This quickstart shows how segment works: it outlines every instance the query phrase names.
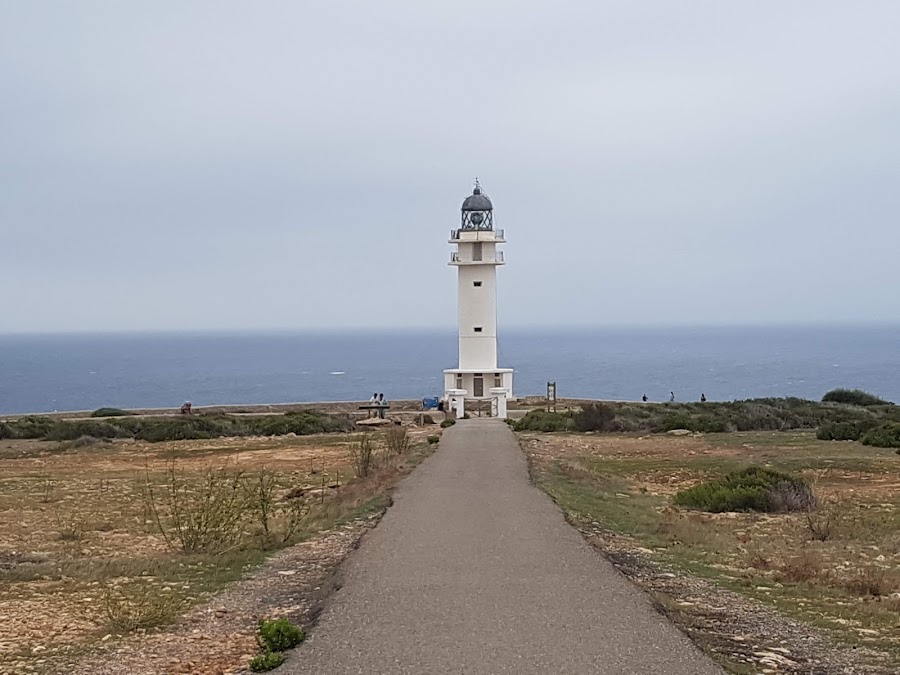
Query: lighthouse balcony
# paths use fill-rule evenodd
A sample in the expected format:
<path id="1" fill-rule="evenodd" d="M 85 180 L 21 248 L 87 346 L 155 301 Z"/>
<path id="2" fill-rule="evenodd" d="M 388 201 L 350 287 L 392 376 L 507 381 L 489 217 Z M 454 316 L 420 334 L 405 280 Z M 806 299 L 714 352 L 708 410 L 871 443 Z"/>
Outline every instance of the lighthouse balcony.
<path id="1" fill-rule="evenodd" d="M 505 264 L 504 255 L 503 251 L 496 251 L 492 259 L 482 258 L 477 260 L 469 258 L 465 258 L 461 257 L 459 252 L 452 252 L 449 264 L 452 265 L 501 265 Z"/>
<path id="2" fill-rule="evenodd" d="M 453 244 L 458 243 L 481 241 L 485 242 L 500 243 L 505 243 L 504 230 L 500 229 L 495 230 L 489 229 L 462 228 L 460 229 L 454 229 L 450 231 L 449 243 Z"/>

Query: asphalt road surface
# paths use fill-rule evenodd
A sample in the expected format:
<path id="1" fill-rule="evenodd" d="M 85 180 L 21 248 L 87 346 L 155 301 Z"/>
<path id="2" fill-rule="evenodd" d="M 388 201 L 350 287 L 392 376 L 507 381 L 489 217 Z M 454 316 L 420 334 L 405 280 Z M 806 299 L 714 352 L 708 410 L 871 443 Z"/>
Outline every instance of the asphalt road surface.
<path id="1" fill-rule="evenodd" d="M 338 674 L 517 673 L 587 673 L 677 675 L 721 675 L 722 671 L 650 605 L 649 599 L 627 581 L 565 522 L 559 509 L 529 481 L 525 459 L 508 425 L 496 420 L 466 420 L 445 431 L 438 450 L 399 487 L 392 508 L 341 569 L 342 587 L 333 595 L 306 643 L 293 652 L 280 672 Z"/>

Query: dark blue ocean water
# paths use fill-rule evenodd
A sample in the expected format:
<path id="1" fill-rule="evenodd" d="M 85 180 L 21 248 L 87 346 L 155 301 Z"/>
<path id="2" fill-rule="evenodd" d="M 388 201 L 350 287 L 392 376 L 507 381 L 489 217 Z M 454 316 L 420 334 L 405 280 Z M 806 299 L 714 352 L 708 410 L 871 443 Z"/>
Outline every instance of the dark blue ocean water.
<path id="1" fill-rule="evenodd" d="M 373 391 L 384 392 L 390 400 L 439 395 L 442 385 L 441 370 L 456 363 L 456 335 L 449 330 L 439 332 L 299 334 L 143 334 L 0 336 L 0 413 L 93 409 L 101 406 L 136 407 L 176 406 L 189 399 L 196 405 L 368 399 Z M 840 386 L 862 388 L 900 402 L 900 326 L 816 327 L 700 328 L 532 331 L 510 330 L 501 335 L 501 365 L 516 368 L 516 395 L 542 393 L 548 380 L 556 380 L 560 396 L 637 400 L 644 392 L 653 400 L 666 400 L 673 389 L 679 400 L 695 400 L 703 393 L 712 400 L 791 395 L 817 399 L 829 389 Z"/>

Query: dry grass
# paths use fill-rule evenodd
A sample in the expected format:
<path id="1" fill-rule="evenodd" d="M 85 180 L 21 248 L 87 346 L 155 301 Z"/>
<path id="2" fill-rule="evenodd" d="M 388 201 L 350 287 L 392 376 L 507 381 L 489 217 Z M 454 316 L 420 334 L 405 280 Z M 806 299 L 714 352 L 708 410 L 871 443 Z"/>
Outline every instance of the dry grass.
<path id="1" fill-rule="evenodd" d="M 22 650 L 40 649 L 40 658 L 50 660 L 70 648 L 82 648 L 110 632 L 124 632 L 166 623 L 264 560 L 267 552 L 300 540 L 321 529 L 386 502 L 382 496 L 418 457 L 417 450 L 393 467 L 374 469 L 364 481 L 355 478 L 349 451 L 360 435 L 341 434 L 303 437 L 237 438 L 149 443 L 130 441 L 81 445 L 60 451 L 58 442 L 0 440 L 0 511 L 8 515 L 0 521 L 0 673 L 22 658 Z M 426 447 L 424 429 L 411 435 L 415 448 Z"/>
<path id="2" fill-rule="evenodd" d="M 139 581 L 131 584 L 105 589 L 99 604 L 100 616 L 92 620 L 105 631 L 125 633 L 140 629 L 154 628 L 174 621 L 188 604 L 183 596 L 168 587 L 159 587 Z"/>
<path id="3" fill-rule="evenodd" d="M 652 556 L 756 597 L 761 597 L 792 615 L 833 629 L 854 643 L 871 644 L 897 653 L 900 665 L 900 624 L 892 611 L 900 602 L 900 457 L 892 451 L 867 447 L 858 443 L 817 441 L 811 432 L 747 432 L 697 437 L 521 434 L 522 447 L 530 456 L 536 479 L 576 520 L 600 523 Z M 813 485 L 817 500 L 799 513 L 703 513 L 671 506 L 676 492 L 751 464 L 802 475 Z"/>

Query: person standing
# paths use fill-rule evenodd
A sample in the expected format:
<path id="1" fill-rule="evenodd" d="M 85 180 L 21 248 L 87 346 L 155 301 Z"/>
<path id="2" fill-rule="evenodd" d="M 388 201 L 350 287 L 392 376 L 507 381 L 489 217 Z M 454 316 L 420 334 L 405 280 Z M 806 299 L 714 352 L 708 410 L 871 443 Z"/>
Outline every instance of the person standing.
<path id="1" fill-rule="evenodd" d="M 673 391 L 671 391 L 670 394 L 670 402 L 675 402 L 675 395 Z"/>
<path id="2" fill-rule="evenodd" d="M 642 401 L 646 403 L 648 400 L 648 398 L 646 394 L 645 393 L 642 397 Z"/>
<path id="3" fill-rule="evenodd" d="M 378 404 L 378 397 L 377 393 L 373 393 L 371 397 L 368 402 L 370 406 L 374 406 Z M 369 408 L 369 417 L 373 417 L 377 415 L 377 410 L 374 408 Z"/>
<path id="4" fill-rule="evenodd" d="M 706 401 L 705 393 L 701 393 L 700 401 L 701 403 L 705 403 Z"/>
<path id="5" fill-rule="evenodd" d="M 380 419 L 384 419 L 385 415 L 385 408 L 387 404 L 383 393 L 379 393 L 378 398 L 378 405 L 381 406 L 378 410 L 378 415 Z"/>

